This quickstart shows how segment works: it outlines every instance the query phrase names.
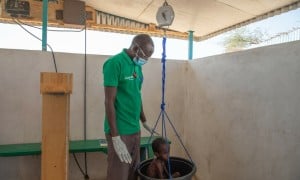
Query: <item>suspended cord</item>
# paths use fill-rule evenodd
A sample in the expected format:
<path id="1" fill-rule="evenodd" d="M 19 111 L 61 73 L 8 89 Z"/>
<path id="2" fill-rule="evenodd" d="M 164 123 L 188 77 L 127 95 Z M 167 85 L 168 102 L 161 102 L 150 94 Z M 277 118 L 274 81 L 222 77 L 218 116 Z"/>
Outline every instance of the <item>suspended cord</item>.
<path id="1" fill-rule="evenodd" d="M 161 110 L 164 111 L 165 109 L 165 66 L 166 58 L 166 54 L 165 50 L 166 51 L 165 47 L 166 43 L 166 38 L 164 35 L 163 40 L 162 44 L 163 46 L 162 60 L 161 60 L 163 65 L 162 68 L 162 97 Z"/>
<path id="2" fill-rule="evenodd" d="M 178 133 L 175 128 L 175 127 L 169 118 L 166 112 L 165 111 L 165 93 L 165 73 L 166 67 L 165 69 L 166 55 L 166 35 L 165 37 L 164 35 L 162 44 L 163 46 L 162 61 L 163 65 L 162 70 L 163 71 L 162 74 L 162 103 L 161 107 L 162 111 L 164 111 L 162 118 L 164 118 L 161 120 L 165 121 L 164 116 L 165 114 L 174 131 L 176 135 L 184 149 L 186 153 L 191 161 L 192 162 L 193 162 L 191 157 L 189 153 L 183 143 Z"/>
<path id="3" fill-rule="evenodd" d="M 180 143 L 184 149 L 191 162 L 193 163 L 193 161 L 187 149 L 184 145 L 181 138 L 175 128 L 173 124 L 169 118 L 167 114 L 168 113 L 165 113 L 167 118 L 175 133 L 180 142 Z"/>
<path id="4" fill-rule="evenodd" d="M 160 117 L 162 116 L 163 119 L 163 113 L 165 109 L 165 104 L 164 100 L 165 96 L 164 97 L 165 91 L 165 66 L 166 56 L 165 49 L 166 39 L 164 35 L 163 40 L 162 46 L 163 46 L 162 58 L 161 62 L 163 63 L 162 78 L 162 102 L 160 107 L 161 109 L 161 111 L 158 117 L 154 127 L 153 129 L 155 130 L 158 124 Z M 149 137 L 147 145 L 148 143 L 149 147 L 151 145 L 149 145 L 152 139 L 154 132 L 153 130 L 151 133 L 150 139 Z M 162 135 L 164 136 L 164 132 L 163 130 L 164 128 L 162 128 Z M 163 127 L 163 120 L 162 122 L 162 127 Z"/>
<path id="5" fill-rule="evenodd" d="M 164 138 L 166 142 L 170 142 L 169 141 L 167 137 L 167 131 L 164 117 L 165 111 L 162 111 L 163 115 L 162 113 L 162 124 L 163 138 Z M 171 166 L 170 159 L 170 155 L 168 152 L 168 159 L 167 157 L 168 165 L 168 173 L 169 179 L 172 179 Z M 168 144 L 167 148 L 167 151 L 170 152 L 170 146 Z"/>
<path id="6" fill-rule="evenodd" d="M 163 48 L 162 57 L 161 63 L 162 61 L 162 101 L 160 106 L 161 110 L 152 132 L 151 133 L 150 139 L 148 140 L 148 144 L 149 144 L 153 136 L 155 130 L 157 126 L 159 119 L 162 118 L 162 136 L 168 143 L 169 141 L 167 135 L 165 119 L 165 115 L 174 131 L 181 144 L 190 160 L 193 163 L 192 159 L 187 149 L 184 145 L 180 137 L 178 132 L 176 131 L 175 127 L 169 118 L 165 110 L 165 90 L 166 72 L 166 33 L 163 38 L 162 44 Z M 168 171 L 169 179 L 172 179 L 171 166 L 170 159 L 170 155 L 168 155 Z"/>
<path id="7" fill-rule="evenodd" d="M 42 39 L 41 39 L 32 33 L 24 27 L 23 26 L 18 20 L 17 18 L 17 20 L 14 18 L 12 18 L 15 23 L 17 24 L 24 30 L 32 36 L 37 39 L 41 41 L 42 43 Z M 53 61 L 56 74 L 58 72 L 57 69 L 56 61 L 55 57 L 54 52 L 51 46 L 47 43 L 47 45 L 50 49 L 52 54 Z"/>
<path id="8" fill-rule="evenodd" d="M 163 37 L 162 45 L 163 49 L 162 56 L 162 101 L 161 105 L 162 117 L 162 135 L 164 139 L 168 142 L 170 141 L 167 138 L 167 134 L 165 120 L 165 86 L 165 81 L 166 75 L 165 71 L 166 55 L 166 36 Z M 170 156 L 168 153 L 168 171 L 169 179 L 172 179 L 171 166 L 170 160 Z M 168 148 L 168 152 L 170 148 L 170 146 L 169 145 Z"/>
<path id="9" fill-rule="evenodd" d="M 84 140 L 88 139 L 87 138 L 86 123 L 87 112 L 86 99 L 86 91 L 87 69 L 87 36 L 86 19 L 86 14 L 84 19 L 85 23 L 84 30 L 85 35 L 84 38 L 85 42 L 84 59 Z M 85 171 L 81 171 L 84 176 L 84 177 L 86 180 L 89 179 L 88 171 L 87 160 L 87 154 L 88 153 L 84 152 L 84 163 Z M 78 165 L 79 169 L 83 169 L 80 166 L 79 162 L 77 165 Z"/>
<path id="10" fill-rule="evenodd" d="M 149 150 L 151 145 L 150 144 L 150 143 L 152 139 L 155 132 L 156 131 L 152 131 L 149 139 L 148 140 L 147 144 L 148 148 Z M 158 117 L 154 126 L 153 130 L 155 130 L 157 126 L 162 113 L 162 111 L 161 111 Z"/>
<path id="11" fill-rule="evenodd" d="M 87 137 L 86 126 L 86 114 L 87 116 L 86 109 L 86 83 L 87 77 L 86 79 L 87 71 L 86 73 L 87 69 L 87 53 L 86 55 L 87 48 L 86 50 L 87 44 L 87 40 L 86 42 L 87 37 L 86 30 L 86 22 L 85 24 L 85 43 L 84 58 L 84 140 L 88 139 L 87 138 L 86 135 Z"/>
<path id="12" fill-rule="evenodd" d="M 165 70 L 166 54 L 166 48 L 165 50 L 166 42 L 166 38 L 164 35 L 162 43 L 163 50 L 162 55 L 162 61 L 161 59 L 162 65 L 162 97 L 161 107 L 162 115 L 161 113 L 162 117 L 162 136 L 165 138 L 167 138 L 165 123 L 164 113 L 165 111 Z"/>
<path id="13" fill-rule="evenodd" d="M 87 87 L 86 89 L 87 82 L 86 84 L 87 76 L 87 37 L 86 20 L 86 12 L 85 15 L 85 20 L 84 18 L 85 24 L 84 30 L 85 34 L 85 45 L 84 62 L 84 73 L 85 71 L 84 78 L 84 140 L 88 139 L 87 138 L 87 133 L 86 129 L 87 129 L 86 125 L 87 121 L 87 115 L 86 96 L 87 95 L 86 91 Z M 88 173 L 87 162 L 87 154 L 85 151 L 84 155 L 85 163 L 85 179 L 89 179 Z"/>

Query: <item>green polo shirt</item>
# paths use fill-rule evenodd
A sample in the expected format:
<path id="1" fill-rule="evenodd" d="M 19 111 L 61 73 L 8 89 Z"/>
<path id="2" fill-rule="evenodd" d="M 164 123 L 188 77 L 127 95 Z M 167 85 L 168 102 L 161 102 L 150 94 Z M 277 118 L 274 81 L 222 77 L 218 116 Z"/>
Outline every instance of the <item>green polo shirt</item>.
<path id="1" fill-rule="evenodd" d="M 110 58 L 104 63 L 103 68 L 103 76 L 104 86 L 116 87 L 117 89 L 116 99 L 114 104 L 115 108 L 116 118 L 116 124 L 118 131 L 120 135 L 127 135 L 136 133 L 140 131 L 140 124 L 139 124 L 141 108 L 142 101 L 141 98 L 141 89 L 143 78 L 142 70 L 141 66 L 135 65 L 124 49 L 122 52 Z M 106 115 L 105 114 L 104 129 L 105 133 L 109 133 L 110 129 Z"/>

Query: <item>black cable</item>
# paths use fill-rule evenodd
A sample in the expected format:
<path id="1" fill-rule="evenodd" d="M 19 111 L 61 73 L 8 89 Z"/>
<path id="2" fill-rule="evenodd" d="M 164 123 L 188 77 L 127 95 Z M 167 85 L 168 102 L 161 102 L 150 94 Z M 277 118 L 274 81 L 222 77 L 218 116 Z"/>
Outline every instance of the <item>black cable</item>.
<path id="1" fill-rule="evenodd" d="M 84 79 L 84 140 L 86 140 L 86 99 L 86 75 L 87 63 L 86 65 L 87 57 L 87 43 L 86 20 L 86 16 L 85 19 L 85 24 L 84 28 L 79 31 L 57 30 L 47 30 L 49 31 L 68 32 L 80 32 L 83 30 L 85 30 L 85 44 L 84 63 L 85 72 Z M 84 155 L 85 165 L 85 172 L 84 172 L 79 163 L 75 154 L 74 152 L 73 155 L 73 156 L 76 163 L 81 172 L 84 176 L 85 179 L 87 180 L 89 179 L 87 167 L 87 154 L 85 151 Z M 23 22 L 18 19 L 12 18 L 14 22 L 20 26 L 21 28 L 34 37 L 39 40 L 42 41 L 42 39 L 41 39 L 32 33 L 24 27 L 22 26 L 24 25 L 39 29 L 41 29 L 41 28 L 30 25 Z M 58 72 L 57 69 L 55 57 L 54 52 L 51 46 L 47 43 L 47 45 L 50 49 L 52 53 L 53 63 L 54 61 L 55 70 L 56 74 Z"/>
<path id="2" fill-rule="evenodd" d="M 87 121 L 87 113 L 86 98 L 87 100 L 86 95 L 87 95 L 86 90 L 87 85 L 86 81 L 87 77 L 87 37 L 86 20 L 86 12 L 85 15 L 85 20 L 84 18 L 85 24 L 85 46 L 84 61 L 84 65 L 85 63 L 84 68 L 85 68 L 84 71 L 85 72 L 84 79 L 84 140 L 88 139 L 87 138 L 87 133 L 86 129 L 87 129 L 86 125 Z M 87 154 L 85 151 L 84 155 L 85 159 L 85 179 L 89 179 L 87 167 Z"/>
<path id="3" fill-rule="evenodd" d="M 88 139 L 87 138 L 86 125 L 86 119 L 87 115 L 86 110 L 87 106 L 86 105 L 86 83 L 87 63 L 86 64 L 87 60 L 87 39 L 86 18 L 86 14 L 85 16 L 85 24 L 84 28 L 85 32 L 85 45 L 84 62 L 84 140 Z M 88 153 L 84 152 L 85 171 L 85 173 L 82 169 L 80 165 L 77 160 L 76 156 L 74 153 L 73 155 L 78 166 L 81 172 L 84 176 L 85 180 L 88 180 L 89 178 L 88 173 L 87 158 L 87 154 Z"/>
<path id="4" fill-rule="evenodd" d="M 34 37 L 42 42 L 42 39 L 41 39 L 32 33 L 24 27 L 23 26 L 22 24 L 18 22 L 18 18 L 17 20 L 14 18 L 12 18 L 14 22 L 20 26 L 21 28 Z M 58 72 L 57 69 L 57 67 L 55 57 L 54 52 L 51 46 L 47 43 L 47 45 L 50 49 L 51 51 L 54 64 L 56 74 Z"/>
<path id="5" fill-rule="evenodd" d="M 84 139 L 85 141 L 87 137 L 85 136 L 87 136 L 86 129 L 86 114 L 87 116 L 86 111 L 86 79 L 87 71 L 86 73 L 87 69 L 87 55 L 86 51 L 87 43 L 87 39 L 86 26 L 86 22 L 85 25 L 85 44 L 84 59 L 84 74 L 85 72 L 84 77 Z"/>
<path id="6" fill-rule="evenodd" d="M 76 153 L 72 153 L 75 161 L 80 170 L 83 175 L 85 175 L 85 174 L 81 167 L 80 166 L 80 165 L 75 154 Z"/>
<path id="7" fill-rule="evenodd" d="M 62 30 L 48 29 L 47 31 L 62 32 L 82 32 L 85 28 L 84 26 L 82 29 L 78 30 Z M 18 22 L 24 25 L 34 28 L 42 30 L 42 28 L 41 27 L 37 27 L 23 22 L 18 19 Z"/>
<path id="8" fill-rule="evenodd" d="M 86 24 L 85 22 L 85 27 L 83 28 L 85 31 L 85 57 L 84 55 L 85 63 L 85 68 L 84 85 L 84 138 L 86 141 L 86 59 L 87 61 L 86 46 L 87 43 L 86 38 Z M 84 172 L 79 163 L 75 154 L 74 152 L 73 155 L 73 156 L 78 167 L 86 180 L 89 179 L 87 168 L 87 154 L 85 151 L 84 155 L 85 163 L 85 172 Z M 32 33 L 24 27 L 22 26 L 25 25 L 35 28 L 40 29 L 42 29 L 25 23 L 24 23 L 17 19 L 13 18 L 12 18 L 15 23 L 17 24 L 28 33 L 37 39 L 41 41 L 43 40 L 41 39 Z M 57 69 L 55 57 L 54 52 L 51 46 L 47 43 L 47 45 L 50 49 L 51 50 L 54 63 L 55 68 L 55 72 L 57 73 Z M 83 31 L 81 30 L 79 31 L 71 31 L 74 32 L 78 32 Z M 69 32 L 67 31 L 63 31 L 64 32 Z M 59 31 L 59 32 L 63 32 L 61 31 Z"/>

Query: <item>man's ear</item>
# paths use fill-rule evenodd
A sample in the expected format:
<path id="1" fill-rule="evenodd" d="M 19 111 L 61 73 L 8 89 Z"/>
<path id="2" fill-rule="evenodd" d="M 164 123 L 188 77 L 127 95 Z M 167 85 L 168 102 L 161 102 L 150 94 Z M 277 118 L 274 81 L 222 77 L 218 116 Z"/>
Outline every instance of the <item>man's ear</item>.
<path id="1" fill-rule="evenodd" d="M 157 158 L 159 155 L 159 153 L 155 152 L 154 153 L 154 154 Z"/>

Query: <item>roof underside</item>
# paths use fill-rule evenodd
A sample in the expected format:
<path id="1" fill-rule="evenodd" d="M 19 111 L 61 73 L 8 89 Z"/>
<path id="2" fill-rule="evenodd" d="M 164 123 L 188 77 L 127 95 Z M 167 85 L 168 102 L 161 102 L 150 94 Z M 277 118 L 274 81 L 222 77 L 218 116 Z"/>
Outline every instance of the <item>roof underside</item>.
<path id="1" fill-rule="evenodd" d="M 130 34 L 146 33 L 155 36 L 162 36 L 166 34 L 168 37 L 180 39 L 187 39 L 190 31 L 194 31 L 194 40 L 198 41 L 206 39 L 236 28 L 288 11 L 295 9 L 300 7 L 300 0 L 167 0 L 168 4 L 172 6 L 175 13 L 175 18 L 172 25 L 166 29 L 158 27 L 156 21 L 156 15 L 158 8 L 162 6 L 165 0 L 48 0 L 48 26 L 68 28 L 82 28 L 84 24 L 89 29 Z M 21 0 L 17 1 L 13 0 L 0 1 L 0 22 L 9 23 L 17 23 L 12 17 L 18 17 L 18 21 L 32 25 L 42 25 L 43 4 L 43 0 Z M 28 3 L 27 9 L 23 6 L 19 6 L 19 3 Z M 83 17 L 87 17 L 85 22 Z"/>
<path id="2" fill-rule="evenodd" d="M 168 0 L 167 3 L 173 7 L 175 14 L 175 18 L 172 25 L 169 28 L 176 31 L 183 32 L 193 31 L 198 40 L 205 39 L 238 27 L 282 13 L 300 7 L 300 0 Z M 97 10 L 148 24 L 156 24 L 156 13 L 158 9 L 164 2 L 164 0 L 132 0 L 128 1 L 122 0 L 82 0 L 88 5 L 96 9 Z"/>

